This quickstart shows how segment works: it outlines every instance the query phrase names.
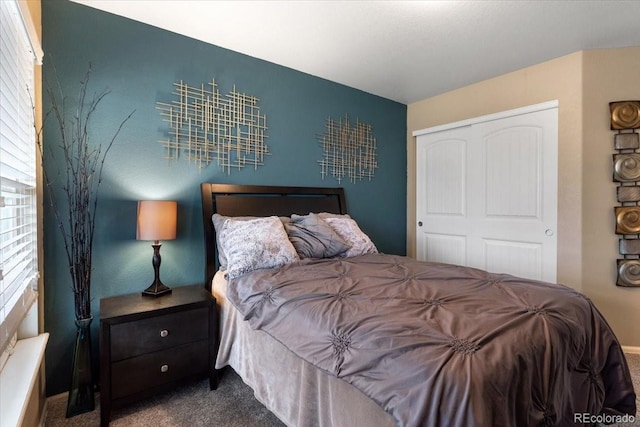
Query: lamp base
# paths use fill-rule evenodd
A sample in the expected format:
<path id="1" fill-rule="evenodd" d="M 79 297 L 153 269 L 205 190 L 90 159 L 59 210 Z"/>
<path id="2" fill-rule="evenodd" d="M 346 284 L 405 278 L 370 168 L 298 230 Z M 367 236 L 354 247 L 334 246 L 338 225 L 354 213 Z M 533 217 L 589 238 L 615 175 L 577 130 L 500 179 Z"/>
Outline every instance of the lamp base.
<path id="1" fill-rule="evenodd" d="M 162 295 L 167 294 L 172 292 L 171 288 L 168 287 L 161 282 L 157 282 L 152 284 L 146 289 L 142 293 L 143 296 L 157 297 Z"/>

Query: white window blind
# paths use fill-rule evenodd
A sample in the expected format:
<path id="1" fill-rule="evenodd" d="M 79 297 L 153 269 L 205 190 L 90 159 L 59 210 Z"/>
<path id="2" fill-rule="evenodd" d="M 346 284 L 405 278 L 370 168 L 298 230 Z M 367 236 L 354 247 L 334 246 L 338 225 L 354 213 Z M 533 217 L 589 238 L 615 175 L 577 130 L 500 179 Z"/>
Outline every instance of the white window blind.
<path id="1" fill-rule="evenodd" d="M 36 57 L 16 0 L 0 0 L 0 353 L 4 350 L 36 297 L 37 277 L 36 154 L 33 108 L 34 64 Z"/>

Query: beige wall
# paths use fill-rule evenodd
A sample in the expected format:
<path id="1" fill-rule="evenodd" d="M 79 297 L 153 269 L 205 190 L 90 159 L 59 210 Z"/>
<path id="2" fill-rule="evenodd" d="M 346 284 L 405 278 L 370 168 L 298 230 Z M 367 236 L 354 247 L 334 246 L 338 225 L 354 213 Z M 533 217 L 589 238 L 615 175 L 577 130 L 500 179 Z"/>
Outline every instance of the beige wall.
<path id="1" fill-rule="evenodd" d="M 615 286 L 616 274 L 616 259 L 620 257 L 618 251 L 618 236 L 614 234 L 615 222 L 613 206 L 617 205 L 615 185 L 612 180 L 613 131 L 609 130 L 610 125 L 608 103 L 616 100 L 640 100 L 640 47 L 633 48 L 584 51 L 583 150 L 584 154 L 583 171 L 583 198 L 582 202 L 583 222 L 583 291 L 593 300 L 612 326 L 623 345 L 640 346 L 640 288 L 623 288 Z"/>
<path id="2" fill-rule="evenodd" d="M 586 293 L 606 316 L 623 345 L 640 346 L 640 328 L 636 327 L 640 318 L 640 289 L 625 289 L 615 286 L 615 260 L 617 256 L 617 238 L 613 231 L 613 207 L 615 203 L 615 187 L 611 181 L 612 134 L 608 124 L 608 101 L 625 99 L 640 99 L 640 48 L 578 52 L 408 105 L 408 169 L 407 250 L 409 255 L 415 255 L 415 140 L 412 136 L 413 131 L 439 125 L 552 100 L 559 100 L 558 247 L 558 281 Z"/>

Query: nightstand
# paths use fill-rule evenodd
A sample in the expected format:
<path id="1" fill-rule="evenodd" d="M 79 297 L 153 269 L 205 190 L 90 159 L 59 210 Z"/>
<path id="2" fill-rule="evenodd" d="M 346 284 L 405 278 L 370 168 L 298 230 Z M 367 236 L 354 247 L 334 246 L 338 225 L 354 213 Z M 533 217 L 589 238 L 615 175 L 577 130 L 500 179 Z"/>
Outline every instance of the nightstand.
<path id="1" fill-rule="evenodd" d="M 211 390 L 217 388 L 218 379 L 215 367 L 216 348 L 218 329 L 215 299 L 203 286 L 173 287 L 172 293 L 158 297 L 141 296 L 141 293 L 105 298 L 100 300 L 100 360 L 101 386 L 100 391 L 101 427 L 108 426 L 112 409 L 167 391 L 184 382 L 208 376 Z"/>

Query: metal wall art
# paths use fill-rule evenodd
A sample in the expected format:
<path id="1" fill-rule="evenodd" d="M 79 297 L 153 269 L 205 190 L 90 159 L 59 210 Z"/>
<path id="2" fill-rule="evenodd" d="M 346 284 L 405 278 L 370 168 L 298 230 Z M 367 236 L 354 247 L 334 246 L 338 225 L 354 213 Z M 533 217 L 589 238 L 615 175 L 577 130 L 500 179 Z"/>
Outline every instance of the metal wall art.
<path id="1" fill-rule="evenodd" d="M 611 129 L 618 131 L 614 136 L 614 148 L 616 152 L 613 156 L 613 180 L 617 186 L 617 199 L 621 206 L 614 207 L 616 223 L 615 233 L 622 236 L 619 240 L 619 252 L 624 258 L 617 260 L 617 286 L 640 287 L 640 153 L 638 153 L 640 146 L 639 134 L 634 131 L 640 127 L 640 101 L 620 101 L 610 103 Z"/>
<path id="2" fill-rule="evenodd" d="M 640 260 L 636 259 L 618 259 L 617 263 L 618 267 L 618 278 L 617 285 L 621 286 L 632 287 L 640 287 Z"/>
<path id="3" fill-rule="evenodd" d="M 640 128 L 640 101 L 619 101 L 610 103 L 611 121 L 611 130 L 636 129 Z"/>
<path id="4" fill-rule="evenodd" d="M 357 118 L 353 128 L 347 115 L 338 121 L 328 118 L 326 122 L 326 132 L 318 136 L 318 141 L 323 149 L 323 159 L 318 161 L 321 167 L 321 175 L 323 179 L 327 176 L 331 176 L 340 182 L 346 175 L 352 184 L 364 178 L 373 179 L 377 166 L 376 139 L 373 135 L 370 124 L 361 123 Z"/>
<path id="5" fill-rule="evenodd" d="M 616 181 L 623 182 L 631 182 L 640 181 L 640 154 L 634 153 L 627 154 L 618 154 L 614 155 L 614 177 Z"/>
<path id="6" fill-rule="evenodd" d="M 205 167 L 213 160 L 229 174 L 232 168 L 239 169 L 249 165 L 255 168 L 263 164 L 264 156 L 270 154 L 266 142 L 266 116 L 261 113 L 258 105 L 259 99 L 253 96 L 238 92 L 234 86 L 232 91 L 221 97 L 216 83 L 213 79 L 206 89 L 204 84 L 199 88 L 186 85 L 182 81 L 173 84 L 176 88 L 173 94 L 178 98 L 170 103 L 157 102 L 157 108 L 168 124 L 170 138 L 160 141 L 165 147 L 167 160 L 177 160 L 181 155 L 194 162 L 199 169 Z"/>
<path id="7" fill-rule="evenodd" d="M 629 235 L 633 235 L 640 234 L 640 207 L 636 206 L 624 206 L 622 207 L 615 207 L 616 221 L 616 234 Z"/>

